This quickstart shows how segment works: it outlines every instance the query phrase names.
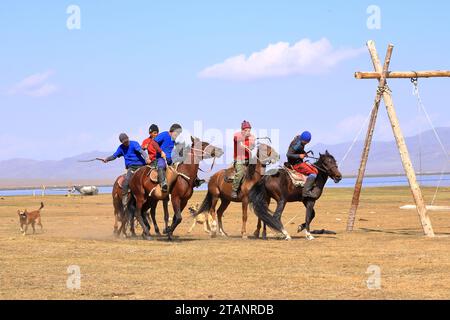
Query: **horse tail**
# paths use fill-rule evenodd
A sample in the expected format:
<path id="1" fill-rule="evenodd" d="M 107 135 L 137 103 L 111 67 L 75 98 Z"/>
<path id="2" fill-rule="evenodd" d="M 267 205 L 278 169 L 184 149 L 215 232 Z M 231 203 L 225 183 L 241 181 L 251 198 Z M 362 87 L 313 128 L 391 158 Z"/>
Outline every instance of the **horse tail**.
<path id="1" fill-rule="evenodd" d="M 199 209 L 192 215 L 194 218 L 200 214 L 204 212 L 206 212 L 210 210 L 212 203 L 212 193 L 209 191 L 208 191 Z"/>
<path id="2" fill-rule="evenodd" d="M 267 192 L 265 186 L 265 179 L 263 178 L 257 183 L 253 186 L 249 193 L 249 202 L 256 216 L 264 222 L 271 228 L 279 232 L 283 232 L 284 228 L 280 220 L 273 217 L 273 213 L 270 210 L 267 203 Z"/>

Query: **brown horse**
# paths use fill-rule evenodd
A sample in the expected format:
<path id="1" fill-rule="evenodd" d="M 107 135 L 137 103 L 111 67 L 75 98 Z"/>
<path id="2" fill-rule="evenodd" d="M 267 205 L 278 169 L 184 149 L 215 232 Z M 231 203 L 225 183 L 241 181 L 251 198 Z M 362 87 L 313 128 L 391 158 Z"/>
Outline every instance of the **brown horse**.
<path id="1" fill-rule="evenodd" d="M 227 235 L 223 228 L 222 219 L 224 212 L 231 202 L 242 202 L 242 227 L 241 234 L 243 239 L 247 238 L 246 228 L 248 204 L 248 194 L 253 185 L 260 180 L 264 173 L 265 168 L 267 164 L 279 161 L 279 154 L 266 144 L 259 144 L 257 148 L 257 153 L 255 159 L 251 159 L 249 164 L 237 199 L 231 198 L 232 188 L 232 180 L 226 178 L 235 172 L 233 168 L 221 170 L 211 177 L 208 184 L 208 192 L 197 213 L 198 214 L 209 211 L 213 219 L 211 236 L 216 236 L 217 230 L 217 224 L 216 219 L 218 220 L 219 232 L 226 237 Z M 222 201 L 217 211 L 216 217 L 216 206 L 219 199 Z"/>
<path id="2" fill-rule="evenodd" d="M 181 212 L 192 195 L 193 190 L 198 171 L 200 161 L 204 159 L 219 157 L 223 154 L 222 150 L 198 139 L 192 137 L 192 146 L 184 157 L 185 161 L 176 167 L 172 166 L 167 167 L 168 192 L 163 192 L 160 186 L 156 181 L 151 179 L 150 171 L 153 170 L 148 166 L 140 168 L 133 176 L 130 181 L 130 189 L 133 195 L 130 208 L 131 214 L 129 220 L 132 225 L 135 216 L 143 230 L 143 238 L 150 239 L 149 231 L 150 227 L 145 213 L 150 207 L 152 210 L 152 216 L 155 224 L 154 213 L 157 202 L 161 200 L 166 201 L 171 193 L 171 199 L 174 212 L 174 218 L 171 226 L 167 227 L 167 218 L 165 231 L 168 235 L 168 239 L 172 239 L 172 234 L 176 227 L 181 221 Z M 165 212 L 167 207 L 165 204 Z"/>
<path id="3" fill-rule="evenodd" d="M 122 201 L 122 188 L 119 182 L 124 179 L 124 175 L 120 175 L 116 180 L 114 184 L 112 192 L 115 222 L 114 223 L 114 235 L 119 236 L 122 234 L 126 237 L 128 236 L 126 233 L 126 227 L 130 222 L 130 230 L 131 236 L 136 236 L 134 222 L 135 224 L 134 218 L 129 221 L 132 215 L 131 213 L 124 214 L 123 206 Z M 157 235 L 161 235 L 160 234 L 159 228 L 156 222 L 156 213 L 157 201 L 152 201 L 146 204 L 150 206 L 150 213 L 153 224 Z M 167 229 L 169 217 L 168 206 L 168 199 L 163 200 L 164 215 L 164 219 Z M 131 202 L 129 207 L 133 210 L 135 209 L 135 204 Z M 147 212 L 148 208 L 143 207 L 143 212 Z M 144 219 L 144 223 L 146 222 Z"/>
<path id="4" fill-rule="evenodd" d="M 343 178 L 338 168 L 337 163 L 333 156 L 326 151 L 326 154 L 321 154 L 319 159 L 313 164 L 319 171 L 313 191 L 315 194 L 315 198 L 302 198 L 302 187 L 296 187 L 289 176 L 285 169 L 281 169 L 275 174 L 266 176 L 254 185 L 249 194 L 250 203 L 259 219 L 260 219 L 270 227 L 275 230 L 284 234 L 289 241 L 291 238 L 281 222 L 281 216 L 285 207 L 287 202 L 302 202 L 306 208 L 306 216 L 305 223 L 301 224 L 298 229 L 299 232 L 305 230 L 307 239 L 310 240 L 314 239 L 310 232 L 310 224 L 315 216 L 314 205 L 321 195 L 327 180 L 330 176 L 336 184 Z M 277 206 L 274 214 L 269 210 L 268 205 L 271 199 L 275 199 Z M 258 230 L 255 231 L 255 235 L 259 233 L 260 222 L 258 224 Z"/>
<path id="5" fill-rule="evenodd" d="M 178 166 L 178 172 L 182 173 L 177 178 L 177 180 L 170 193 L 172 206 L 174 211 L 174 215 L 172 221 L 172 225 L 166 230 L 169 240 L 173 240 L 173 233 L 182 220 L 182 212 L 186 206 L 189 200 L 192 196 L 195 185 L 195 180 L 198 174 L 200 161 L 211 158 L 219 158 L 224 154 L 223 150 L 210 144 L 201 141 L 193 137 L 192 142 L 192 146 L 185 156 L 185 161 Z"/>

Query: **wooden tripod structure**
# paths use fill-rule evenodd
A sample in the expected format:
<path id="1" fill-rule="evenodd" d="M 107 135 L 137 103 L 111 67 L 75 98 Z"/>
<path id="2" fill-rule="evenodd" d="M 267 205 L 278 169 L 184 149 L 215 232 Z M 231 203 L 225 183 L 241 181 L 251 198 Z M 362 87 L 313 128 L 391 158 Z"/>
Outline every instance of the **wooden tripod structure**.
<path id="1" fill-rule="evenodd" d="M 399 123 L 394 106 L 391 93 L 387 83 L 387 78 L 411 78 L 450 77 L 450 71 L 391 72 L 389 70 L 393 47 L 392 43 L 388 46 L 387 53 L 384 62 L 384 66 L 382 66 L 376 49 L 374 41 L 368 41 L 367 45 L 372 61 L 375 72 L 355 72 L 355 78 L 360 79 L 378 79 L 379 83 L 376 95 L 365 140 L 364 148 L 362 153 L 360 165 L 356 182 L 347 224 L 347 231 L 352 231 L 358 206 L 368 157 L 380 103 L 383 97 L 388 115 L 400 154 L 402 162 L 411 190 L 416 206 L 417 211 L 425 236 L 434 237 L 434 233 L 420 187 L 417 181 L 415 173 L 404 138 Z"/>

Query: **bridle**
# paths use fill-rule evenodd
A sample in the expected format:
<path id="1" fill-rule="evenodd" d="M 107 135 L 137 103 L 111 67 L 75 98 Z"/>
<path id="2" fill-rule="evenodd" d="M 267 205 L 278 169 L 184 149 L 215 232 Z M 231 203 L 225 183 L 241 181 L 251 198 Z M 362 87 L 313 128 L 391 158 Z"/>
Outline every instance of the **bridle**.
<path id="1" fill-rule="evenodd" d="M 191 146 L 190 152 L 191 151 L 197 151 L 202 153 L 202 158 L 200 159 L 205 160 L 203 155 L 207 154 L 211 156 L 212 159 L 213 157 L 213 161 L 210 168 L 207 171 L 200 168 L 199 166 L 198 170 L 204 173 L 209 173 L 213 170 L 217 157 L 207 153 L 206 150 L 210 147 L 216 148 L 212 144 L 208 144 L 204 149 L 199 149 Z M 195 153 L 192 153 L 194 156 L 195 158 Z"/>

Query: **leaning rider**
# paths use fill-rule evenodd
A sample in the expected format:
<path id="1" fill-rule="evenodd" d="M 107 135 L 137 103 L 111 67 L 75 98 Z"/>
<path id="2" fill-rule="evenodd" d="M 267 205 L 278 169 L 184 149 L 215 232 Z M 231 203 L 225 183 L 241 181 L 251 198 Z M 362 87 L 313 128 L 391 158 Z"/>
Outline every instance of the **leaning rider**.
<path id="1" fill-rule="evenodd" d="M 162 191 L 167 193 L 168 189 L 166 175 L 166 161 L 167 165 L 171 165 L 173 161 L 172 160 L 172 152 L 175 145 L 175 141 L 182 131 L 182 127 L 178 124 L 173 124 L 168 131 L 161 132 L 153 139 L 160 147 L 164 154 L 166 158 L 164 159 L 162 153 L 157 155 L 158 179 L 160 182 Z"/>
<path id="2" fill-rule="evenodd" d="M 147 151 L 148 154 L 151 162 L 150 166 L 153 168 L 157 169 L 158 168 L 157 163 L 157 154 L 160 154 L 163 159 L 167 158 L 166 157 L 166 154 L 162 150 L 157 142 L 154 140 L 156 136 L 158 136 L 159 132 L 159 128 L 156 124 L 152 124 L 149 128 L 149 137 L 147 138 L 143 141 L 141 146 L 143 150 Z"/>
<path id="3" fill-rule="evenodd" d="M 232 192 L 231 196 L 234 200 L 238 198 L 238 193 L 246 168 L 249 163 L 251 150 L 255 147 L 255 138 L 251 132 L 251 125 L 248 121 L 244 120 L 241 125 L 241 131 L 234 133 L 234 160 L 235 176 L 232 185 Z"/>
<path id="4" fill-rule="evenodd" d="M 138 142 L 134 141 L 130 141 L 128 136 L 125 133 L 121 133 L 119 137 L 121 144 L 113 155 L 101 160 L 105 163 L 109 162 L 121 157 L 124 157 L 126 170 L 127 170 L 123 184 L 122 189 L 122 203 L 125 211 L 126 211 L 128 202 L 128 192 L 129 182 L 133 174 L 141 167 L 147 164 L 150 164 L 150 160 L 147 153 L 142 149 Z"/>
<path id="5" fill-rule="evenodd" d="M 313 191 L 315 180 L 318 173 L 318 169 L 303 160 L 307 157 L 307 153 L 305 150 L 305 146 L 310 142 L 312 137 L 310 132 L 306 131 L 300 135 L 295 137 L 291 143 L 288 150 L 287 154 L 287 158 L 289 163 L 295 171 L 308 177 L 303 188 L 302 194 L 303 198 L 315 198 Z"/>

